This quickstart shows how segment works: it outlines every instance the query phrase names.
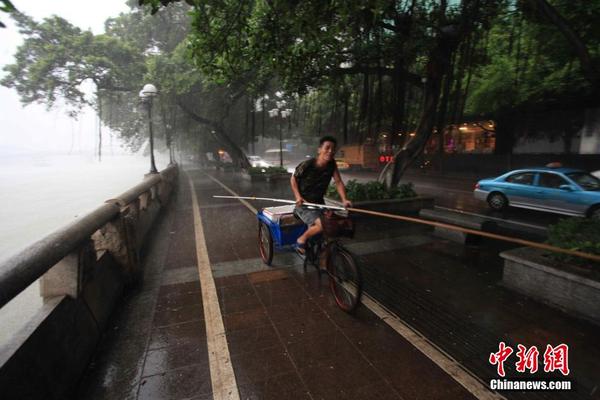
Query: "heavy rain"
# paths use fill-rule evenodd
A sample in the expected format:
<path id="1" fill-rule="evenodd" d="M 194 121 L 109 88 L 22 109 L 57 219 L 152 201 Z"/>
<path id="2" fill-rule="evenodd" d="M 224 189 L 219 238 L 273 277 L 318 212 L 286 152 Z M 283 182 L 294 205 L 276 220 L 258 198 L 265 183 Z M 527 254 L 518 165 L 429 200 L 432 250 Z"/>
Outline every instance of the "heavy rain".
<path id="1" fill-rule="evenodd" d="M 600 399 L 600 117 L 600 0 L 382 0 L 378 1 L 160 0 L 61 1 L 0 0 L 0 390 L 7 398 L 82 399 L 368 399 Z"/>

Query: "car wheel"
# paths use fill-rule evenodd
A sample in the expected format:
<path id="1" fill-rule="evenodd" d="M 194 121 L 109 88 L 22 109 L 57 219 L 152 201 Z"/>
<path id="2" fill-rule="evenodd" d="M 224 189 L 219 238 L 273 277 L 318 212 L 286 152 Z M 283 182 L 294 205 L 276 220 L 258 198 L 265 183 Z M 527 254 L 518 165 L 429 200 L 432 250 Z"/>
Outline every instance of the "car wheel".
<path id="1" fill-rule="evenodd" d="M 600 206 L 596 206 L 595 208 L 591 209 L 591 211 L 589 213 L 589 217 L 594 220 L 599 221 L 600 221 Z"/>
<path id="2" fill-rule="evenodd" d="M 490 194 L 487 200 L 490 208 L 497 211 L 503 210 L 507 206 L 508 202 L 508 201 L 504 195 L 500 193 L 497 192 L 495 193 Z"/>

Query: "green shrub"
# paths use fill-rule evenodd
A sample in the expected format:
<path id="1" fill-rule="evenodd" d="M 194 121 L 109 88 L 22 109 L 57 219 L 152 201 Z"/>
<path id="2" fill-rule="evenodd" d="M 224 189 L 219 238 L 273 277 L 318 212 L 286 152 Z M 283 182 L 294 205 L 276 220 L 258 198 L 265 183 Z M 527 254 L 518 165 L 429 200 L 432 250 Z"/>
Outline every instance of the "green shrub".
<path id="1" fill-rule="evenodd" d="M 401 184 L 391 190 L 387 190 L 384 184 L 376 181 L 372 181 L 365 183 L 360 183 L 355 180 L 349 180 L 346 185 L 346 191 L 348 199 L 355 201 L 383 200 L 388 199 L 402 199 L 418 196 L 414 190 L 412 183 Z M 335 185 L 330 185 L 325 196 L 339 200 L 339 196 L 335 187 Z"/>
<path id="2" fill-rule="evenodd" d="M 549 226 L 547 243 L 557 247 L 585 252 L 600 255 L 600 222 L 594 219 L 578 218 L 569 218 L 567 219 L 562 219 L 556 224 Z M 588 265 L 593 264 L 599 267 L 599 264 L 586 259 L 556 253 L 552 253 L 552 257 L 557 260 L 578 265 Z"/>
<path id="3" fill-rule="evenodd" d="M 277 166 L 273 166 L 269 167 L 250 167 L 247 172 L 251 175 L 263 175 L 270 174 L 287 173 L 287 170 L 285 168 Z"/>

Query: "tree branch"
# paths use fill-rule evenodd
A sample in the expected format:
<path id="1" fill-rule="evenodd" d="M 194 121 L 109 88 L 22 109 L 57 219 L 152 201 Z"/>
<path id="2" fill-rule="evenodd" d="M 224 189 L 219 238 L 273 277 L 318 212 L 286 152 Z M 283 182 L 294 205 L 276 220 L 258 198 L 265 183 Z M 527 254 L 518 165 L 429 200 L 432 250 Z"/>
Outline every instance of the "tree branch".
<path id="1" fill-rule="evenodd" d="M 209 126 L 213 128 L 217 128 L 217 122 L 210 120 L 199 115 L 190 108 L 183 102 L 182 98 L 178 96 L 176 99 L 176 102 L 179 107 L 195 121 Z"/>
<path id="2" fill-rule="evenodd" d="M 397 33 L 398 32 L 401 30 L 397 27 L 399 26 L 393 25 L 382 21 L 378 23 L 379 26 Z"/>
<path id="3" fill-rule="evenodd" d="M 550 4 L 545 0 L 529 0 L 543 17 L 547 19 L 556 26 L 573 48 L 579 59 L 584 76 L 591 84 L 597 88 L 597 84 L 599 79 L 599 74 L 592 60 L 588 50 L 583 41 L 574 29 L 570 25 L 568 21 Z"/>
<path id="4" fill-rule="evenodd" d="M 340 75 L 373 74 L 380 74 L 387 76 L 391 76 L 395 73 L 395 69 L 393 68 L 378 66 L 356 66 L 348 68 L 338 68 L 332 69 L 329 75 L 333 76 Z M 413 73 L 409 71 L 404 71 L 406 77 L 408 82 L 416 86 L 423 87 L 422 78 L 420 75 Z"/>

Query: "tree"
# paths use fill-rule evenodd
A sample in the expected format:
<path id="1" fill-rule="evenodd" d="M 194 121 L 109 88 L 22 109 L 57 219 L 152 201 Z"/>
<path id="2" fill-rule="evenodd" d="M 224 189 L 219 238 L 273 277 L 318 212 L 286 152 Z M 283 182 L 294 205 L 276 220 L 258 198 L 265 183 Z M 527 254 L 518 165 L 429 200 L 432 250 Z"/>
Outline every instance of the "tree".
<path id="1" fill-rule="evenodd" d="M 227 132 L 232 132 L 227 127 L 231 110 L 235 107 L 239 107 L 238 101 L 245 95 L 245 86 L 243 82 L 228 86 L 205 82 L 202 75 L 195 70 L 186 56 L 186 45 L 182 42 L 172 54 L 159 55 L 153 56 L 149 62 L 149 70 L 147 78 L 156 83 L 161 89 L 161 102 L 178 106 L 186 117 L 207 127 L 207 132 L 212 135 L 225 148 L 240 167 L 248 167 L 249 163 L 244 153 L 234 139 Z"/>
<path id="2" fill-rule="evenodd" d="M 559 11 L 546 0 L 529 0 L 529 2 L 536 12 L 555 26 L 561 33 L 572 48 L 577 56 L 579 60 L 583 75 L 593 87 L 596 95 L 599 91 L 600 75 L 598 67 L 592 58 L 590 53 L 586 45 L 579 34 Z M 592 4 L 596 11 L 600 11 L 600 7 L 596 4 Z M 585 7 L 591 7 L 587 3 Z"/>
<path id="3" fill-rule="evenodd" d="M 476 62 L 471 66 L 472 76 L 471 88 L 466 100 L 465 114 L 472 119 L 492 119 L 496 121 L 497 152 L 511 152 L 515 139 L 527 135 L 537 135 L 540 131 L 551 140 L 559 136 L 563 139 L 566 152 L 570 147 L 570 142 L 582 125 L 584 109 L 599 105 L 598 84 L 594 82 L 594 70 L 598 71 L 598 53 L 594 50 L 600 42 L 600 30 L 594 19 L 600 10 L 600 2 L 574 1 L 568 3 L 544 2 L 545 7 L 551 7 L 550 11 L 544 11 L 537 0 L 523 0 L 511 5 L 494 19 L 484 41 L 479 43 L 475 56 Z M 561 20 L 562 29 L 548 16 L 548 12 L 555 14 L 553 18 Z M 571 34 L 566 34 L 565 29 L 571 30 Z M 590 55 L 581 57 L 586 52 Z"/>
<path id="4" fill-rule="evenodd" d="M 46 19 L 40 23 L 21 13 L 15 12 L 13 16 L 21 33 L 25 36 L 24 43 L 19 47 L 15 56 L 16 63 L 3 67 L 7 74 L 0 82 L 4 86 L 15 89 L 24 105 L 35 103 L 45 103 L 49 109 L 55 106 L 59 99 L 63 100 L 68 107 L 68 114 L 75 117 L 85 105 L 94 107 L 102 118 L 102 98 L 109 93 L 129 92 L 134 89 L 145 71 L 144 59 L 140 53 L 128 43 L 107 35 L 94 35 L 89 31 L 83 31 L 62 18 L 55 16 Z M 82 85 L 88 81 L 93 83 L 95 88 L 95 96 L 91 98 L 85 93 Z M 101 157 L 101 146 L 99 146 L 99 157 Z M 100 144 L 102 138 L 100 130 Z"/>
<path id="5" fill-rule="evenodd" d="M 107 34 L 131 43 L 145 56 L 147 72 L 144 76 L 145 82 L 152 82 L 159 88 L 160 94 L 157 100 L 160 111 L 157 116 L 160 121 L 157 125 L 164 133 L 168 144 L 172 143 L 178 127 L 190 127 L 194 124 L 199 124 L 204 128 L 200 131 L 191 129 L 197 133 L 210 136 L 229 152 L 235 162 L 241 166 L 249 166 L 246 158 L 238 143 L 246 135 L 236 126 L 232 126 L 231 111 L 239 109 L 237 102 L 244 94 L 245 85 L 221 85 L 215 82 L 208 83 L 187 55 L 187 43 L 185 39 L 189 29 L 189 6 L 180 3 L 171 5 L 160 13 L 152 16 L 146 14 L 139 8 L 133 5 L 131 12 L 106 21 Z M 117 114 L 118 118 L 110 125 L 120 129 L 124 126 L 134 126 L 128 120 L 130 116 Z"/>
<path id="6" fill-rule="evenodd" d="M 423 90 L 422 78 L 428 79 L 424 94 L 427 101 L 416 137 L 408 151 L 397 154 L 396 168 L 390 169 L 391 177 L 388 181 L 395 185 L 406 167 L 424 147 L 433 129 L 439 96 L 439 87 L 447 69 L 448 60 L 462 40 L 475 30 L 487 28 L 487 22 L 502 3 L 501 1 L 464 0 L 457 5 L 442 1 L 438 4 L 428 1 L 386 1 L 366 0 L 354 2 L 325 1 L 281 2 L 193 0 L 192 29 L 189 36 L 191 55 L 196 65 L 213 81 L 231 83 L 241 76 L 249 80 L 254 88 L 263 86 L 266 80 L 277 79 L 286 91 L 303 95 L 314 89 L 335 88 L 340 86 L 328 84 L 344 77 L 363 77 L 365 82 L 359 116 L 366 128 L 360 137 L 370 135 L 373 128 L 381 127 L 389 118 L 393 136 L 406 124 L 406 93 L 410 85 Z M 392 87 L 387 91 L 389 115 L 377 110 L 377 115 L 373 114 L 372 94 L 377 93 L 376 100 L 383 105 L 384 81 Z M 176 1 L 141 0 L 140 4 L 149 4 L 153 13 L 165 5 Z M 334 110 L 339 102 L 337 97 L 333 103 Z M 320 114 L 317 121 L 324 121 Z"/>
<path id="7" fill-rule="evenodd" d="M 44 103 L 49 108 L 65 103 L 71 116 L 76 117 L 84 106 L 94 106 L 102 122 L 119 132 L 132 148 L 138 148 L 146 131 L 137 93 L 144 83 L 153 82 L 161 90 L 157 103 L 159 112 L 155 113 L 157 133 L 164 133 L 169 147 L 173 140 L 177 126 L 189 126 L 186 118 L 209 127 L 207 134 L 214 134 L 240 165 L 247 165 L 247 160 L 231 135 L 243 136 L 239 129 L 229 129 L 228 113 L 243 93 L 242 86 L 208 84 L 186 56 L 187 15 L 188 6 L 177 5 L 154 17 L 148 16 L 133 5 L 131 12 L 106 20 L 106 34 L 96 35 L 79 29 L 60 17 L 50 17 L 39 23 L 23 14 L 13 15 L 21 31 L 27 38 L 17 51 L 14 64 L 5 67 L 7 74 L 0 84 L 16 89 L 23 104 Z M 91 97 L 81 86 L 89 81 L 94 83 L 95 95 Z M 210 119 L 201 115 L 205 110 Z"/>
<path id="8" fill-rule="evenodd" d="M 0 11 L 7 13 L 15 12 L 17 10 L 16 9 L 10 0 L 0 0 L 1 5 L 0 6 Z M 0 21 L 0 28 L 5 28 L 5 24 Z"/>

